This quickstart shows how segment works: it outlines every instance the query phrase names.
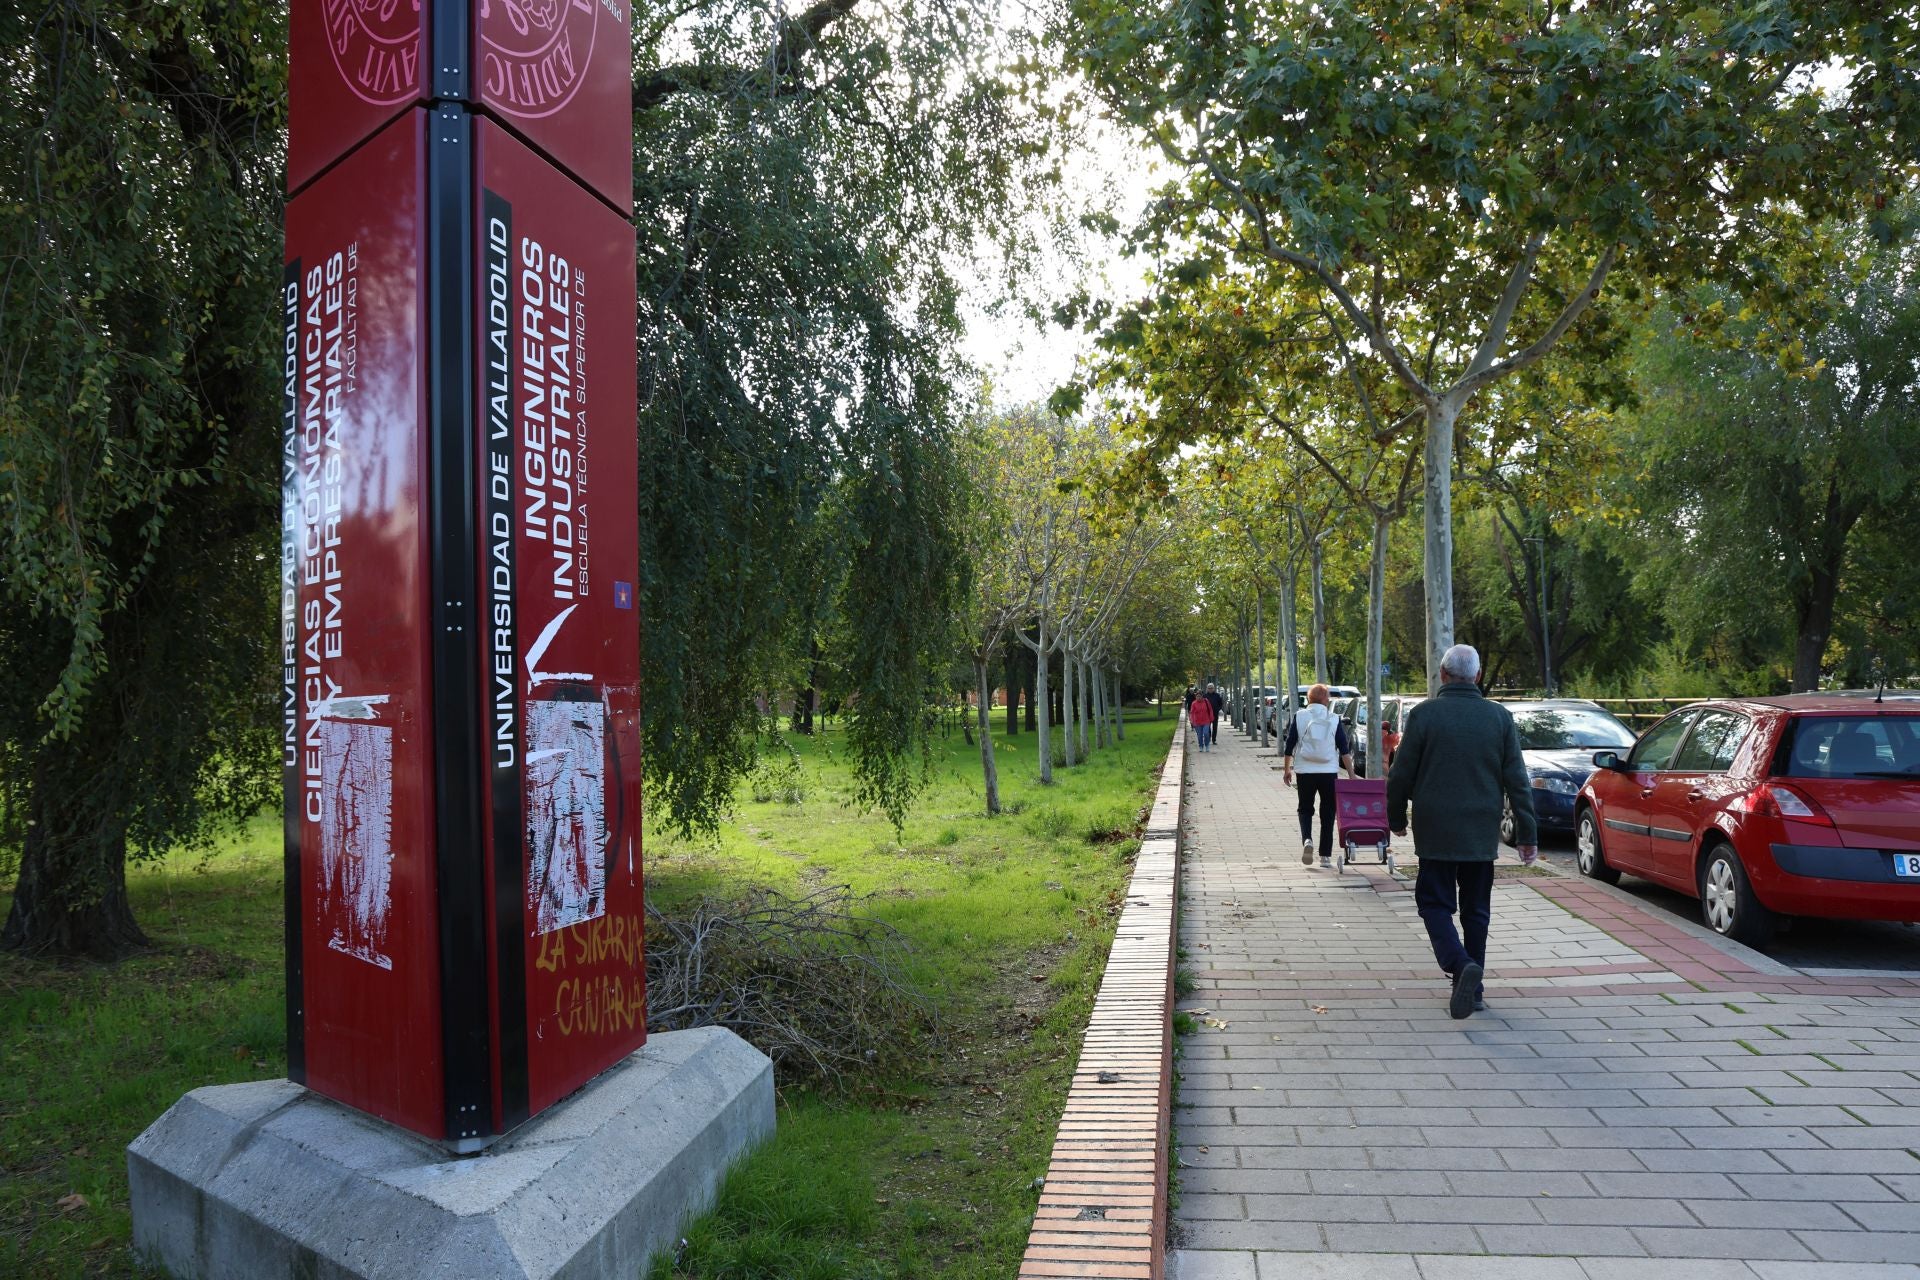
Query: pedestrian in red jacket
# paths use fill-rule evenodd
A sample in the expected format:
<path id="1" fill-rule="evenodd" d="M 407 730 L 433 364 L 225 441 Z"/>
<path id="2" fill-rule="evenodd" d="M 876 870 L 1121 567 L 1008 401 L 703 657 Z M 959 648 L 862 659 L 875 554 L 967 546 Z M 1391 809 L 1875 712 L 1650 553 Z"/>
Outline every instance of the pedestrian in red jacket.
<path id="1" fill-rule="evenodd" d="M 1189 712 L 1190 721 L 1195 730 L 1198 749 L 1201 753 L 1209 751 L 1212 744 L 1216 722 L 1215 709 L 1210 699 L 1204 695 L 1195 698 Z"/>

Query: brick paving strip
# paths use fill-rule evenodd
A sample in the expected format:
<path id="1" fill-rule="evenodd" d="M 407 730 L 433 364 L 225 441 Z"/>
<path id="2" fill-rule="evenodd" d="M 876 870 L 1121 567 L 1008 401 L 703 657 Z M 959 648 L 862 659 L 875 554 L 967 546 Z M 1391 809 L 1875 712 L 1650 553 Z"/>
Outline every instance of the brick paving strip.
<path id="1" fill-rule="evenodd" d="M 1175 900 L 1186 739 L 1183 720 L 1175 729 L 1067 1099 L 1019 1278 L 1085 1277 L 1100 1280 L 1156 1280 L 1163 1275 L 1167 1225 Z"/>
<path id="2" fill-rule="evenodd" d="M 1495 891 L 1487 1012 L 1455 1023 L 1407 886 L 1373 866 L 1340 875 L 1301 866 L 1294 793 L 1280 785 L 1273 757 L 1229 732 L 1218 751 L 1190 759 L 1181 850 L 1180 929 L 1194 992 L 1180 1001 L 1202 1024 L 1181 1046 L 1175 1140 L 1179 1187 L 1167 1276 L 1188 1280 L 1920 1280 L 1920 982 L 1884 976 L 1810 977 L 1719 939 L 1594 881 L 1504 867 Z M 1145 1273 L 1088 1270 L 1064 1274 L 1122 1276 Z"/>

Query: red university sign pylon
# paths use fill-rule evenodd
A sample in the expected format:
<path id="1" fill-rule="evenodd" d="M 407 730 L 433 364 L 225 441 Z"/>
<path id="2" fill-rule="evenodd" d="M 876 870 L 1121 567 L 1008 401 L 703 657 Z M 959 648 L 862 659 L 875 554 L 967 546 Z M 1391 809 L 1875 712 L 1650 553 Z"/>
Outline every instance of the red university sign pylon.
<path id="1" fill-rule="evenodd" d="M 641 1046 L 645 1038 L 640 847 L 639 654 L 630 14 L 626 0 L 294 0 L 291 16 L 289 185 L 283 331 L 282 590 L 289 1075 L 318 1092 L 464 1151 L 482 1147 Z"/>

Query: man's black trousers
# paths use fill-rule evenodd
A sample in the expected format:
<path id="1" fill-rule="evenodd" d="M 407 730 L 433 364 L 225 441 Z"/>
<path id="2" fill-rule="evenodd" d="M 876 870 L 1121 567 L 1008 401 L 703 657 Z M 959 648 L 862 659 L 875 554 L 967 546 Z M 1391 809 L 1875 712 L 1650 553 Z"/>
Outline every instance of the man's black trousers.
<path id="1" fill-rule="evenodd" d="M 1319 856 L 1323 859 L 1330 858 L 1336 820 L 1335 789 L 1336 774 L 1296 772 L 1299 812 L 1303 843 L 1311 843 L 1313 838 L 1312 829 L 1314 812 L 1317 798 L 1320 812 Z"/>
<path id="2" fill-rule="evenodd" d="M 1470 958 L 1484 969 L 1491 908 L 1491 892 L 1495 876 L 1494 861 L 1450 861 L 1433 858 L 1420 858 L 1415 888 L 1416 905 L 1427 929 L 1439 967 L 1450 976 L 1458 974 Z M 1456 930 L 1454 916 L 1458 913 L 1461 928 Z"/>

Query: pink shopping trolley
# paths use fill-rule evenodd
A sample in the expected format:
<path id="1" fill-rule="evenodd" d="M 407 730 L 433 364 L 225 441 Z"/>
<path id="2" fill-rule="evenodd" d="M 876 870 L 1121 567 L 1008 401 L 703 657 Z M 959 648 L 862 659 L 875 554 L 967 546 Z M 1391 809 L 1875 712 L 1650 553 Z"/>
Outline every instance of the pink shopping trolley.
<path id="1" fill-rule="evenodd" d="M 1386 781 L 1382 779 L 1342 778 L 1336 780 L 1336 807 L 1340 848 L 1336 870 L 1343 872 L 1346 865 L 1354 861 L 1357 849 L 1371 848 L 1376 852 L 1380 863 L 1393 871 L 1393 858 L 1387 812 Z"/>

